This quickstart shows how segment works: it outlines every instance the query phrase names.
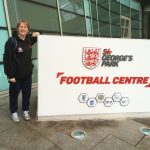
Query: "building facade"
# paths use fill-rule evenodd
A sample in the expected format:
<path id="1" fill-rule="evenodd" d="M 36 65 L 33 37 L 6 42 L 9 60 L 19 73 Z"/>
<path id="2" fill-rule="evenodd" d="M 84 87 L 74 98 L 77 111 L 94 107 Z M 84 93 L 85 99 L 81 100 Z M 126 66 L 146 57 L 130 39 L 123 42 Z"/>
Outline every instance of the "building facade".
<path id="1" fill-rule="evenodd" d="M 150 38 L 150 7 L 150 3 L 146 0 L 143 3 L 143 0 L 0 0 L 0 92 L 8 90 L 8 82 L 3 70 L 3 57 L 4 47 L 5 43 L 9 36 L 11 36 L 11 32 L 15 29 L 16 25 L 19 20 L 24 19 L 28 20 L 30 26 L 31 32 L 38 31 L 44 34 L 57 35 L 64 36 L 66 35 L 91 37 L 100 37 L 123 38 L 134 38 L 138 39 L 145 38 Z M 33 82 L 37 82 L 37 59 L 36 44 L 33 49 L 33 63 L 35 67 L 33 75 Z"/>

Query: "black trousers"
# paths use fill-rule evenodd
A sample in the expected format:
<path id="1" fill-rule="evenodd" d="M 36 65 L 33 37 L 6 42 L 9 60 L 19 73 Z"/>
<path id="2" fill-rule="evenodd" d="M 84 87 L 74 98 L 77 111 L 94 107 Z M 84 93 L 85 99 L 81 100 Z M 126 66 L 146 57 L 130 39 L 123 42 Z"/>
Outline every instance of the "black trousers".
<path id="1" fill-rule="evenodd" d="M 32 78 L 30 74 L 29 76 L 27 76 L 24 78 L 16 81 L 16 83 L 11 83 L 10 81 L 9 92 L 9 99 L 10 103 L 9 108 L 10 106 L 10 112 L 12 113 L 17 112 L 18 106 L 18 96 L 21 90 L 22 94 L 22 110 L 24 111 L 28 111 L 29 109 L 30 102 L 31 90 Z"/>

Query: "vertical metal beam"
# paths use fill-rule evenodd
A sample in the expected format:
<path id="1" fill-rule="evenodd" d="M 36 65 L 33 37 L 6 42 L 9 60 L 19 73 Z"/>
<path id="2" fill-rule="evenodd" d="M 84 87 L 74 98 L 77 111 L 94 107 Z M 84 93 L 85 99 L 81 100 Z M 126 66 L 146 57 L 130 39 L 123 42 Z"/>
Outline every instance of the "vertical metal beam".
<path id="1" fill-rule="evenodd" d="M 14 8 L 16 17 L 17 23 L 19 21 L 19 17 L 18 16 L 16 4 L 16 0 L 14 0 Z"/>
<path id="2" fill-rule="evenodd" d="M 96 1 L 96 6 L 97 18 L 98 31 L 99 38 L 100 37 L 100 33 L 99 24 L 98 11 L 98 9 L 97 0 Z"/>
<path id="3" fill-rule="evenodd" d="M 62 24 L 60 12 L 60 7 L 59 0 L 57 0 L 57 8 L 58 12 L 59 22 L 60 32 L 63 37 Z"/>
<path id="4" fill-rule="evenodd" d="M 130 11 L 130 16 L 129 27 L 128 38 L 131 38 L 132 34 L 132 27 L 131 29 L 132 25 L 132 21 L 131 10 L 131 0 L 129 5 Z"/>
<path id="5" fill-rule="evenodd" d="M 109 11 L 109 15 L 110 27 L 110 37 L 112 37 L 111 24 L 111 20 L 110 7 L 110 0 L 108 0 Z"/>
<path id="6" fill-rule="evenodd" d="M 139 30 L 140 34 L 139 32 L 139 38 L 142 38 L 142 22 L 141 11 L 143 10 L 139 10 Z"/>
<path id="7" fill-rule="evenodd" d="M 122 31 L 121 18 L 121 1 L 119 0 L 120 6 L 120 36 L 122 39 Z"/>
<path id="8" fill-rule="evenodd" d="M 86 34 L 88 38 L 87 24 L 86 18 L 86 14 L 85 10 L 86 12 L 85 6 L 86 8 L 85 2 L 86 4 L 85 0 L 81 1 L 83 2 L 84 9 L 83 7 L 84 11 L 84 14 L 85 22 Z"/>
<path id="9" fill-rule="evenodd" d="M 8 10 L 7 4 L 7 0 L 3 0 L 5 13 L 6 17 L 7 26 L 8 30 L 8 34 L 11 38 L 12 35 L 10 22 Z"/>
<path id="10" fill-rule="evenodd" d="M 91 2 L 90 0 L 89 0 L 90 10 L 90 16 L 91 20 L 90 18 L 91 22 L 91 27 L 92 37 L 93 35 L 93 26 L 92 15 Z"/>

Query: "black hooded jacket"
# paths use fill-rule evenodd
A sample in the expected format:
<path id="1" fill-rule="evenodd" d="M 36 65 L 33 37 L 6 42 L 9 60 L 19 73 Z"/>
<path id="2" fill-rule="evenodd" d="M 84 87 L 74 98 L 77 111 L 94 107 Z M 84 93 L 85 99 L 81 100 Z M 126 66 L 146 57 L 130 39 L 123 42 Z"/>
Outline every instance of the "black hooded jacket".
<path id="1" fill-rule="evenodd" d="M 5 45 L 4 55 L 3 59 L 4 65 L 4 71 L 8 78 L 10 79 L 12 78 L 21 79 L 31 74 L 32 74 L 33 67 L 32 60 L 32 45 L 37 42 L 37 37 L 32 37 L 32 35 L 27 34 L 25 40 L 20 39 L 16 31 L 14 31 L 12 37 L 10 37 L 7 41 Z M 14 38 L 16 42 L 16 43 L 13 42 Z"/>

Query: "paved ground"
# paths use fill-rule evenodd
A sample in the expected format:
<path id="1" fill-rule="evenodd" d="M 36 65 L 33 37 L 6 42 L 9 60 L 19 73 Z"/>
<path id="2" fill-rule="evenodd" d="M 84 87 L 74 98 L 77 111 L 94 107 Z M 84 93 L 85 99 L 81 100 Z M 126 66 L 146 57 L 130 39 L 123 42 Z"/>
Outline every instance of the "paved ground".
<path id="1" fill-rule="evenodd" d="M 139 118 L 111 120 L 103 120 L 99 119 L 91 120 L 69 121 L 61 121 L 57 122 L 53 121 L 49 122 L 38 122 L 36 119 L 36 111 L 37 101 L 36 97 L 37 93 L 37 89 L 35 87 L 32 91 L 31 104 L 31 115 L 32 119 L 28 122 L 24 121 L 22 117 L 21 107 L 20 102 L 19 107 L 19 114 L 21 119 L 21 123 L 13 123 L 10 117 L 8 106 L 8 97 L 0 97 L 0 150 L 150 150 L 150 137 L 145 136 L 139 132 L 140 127 L 150 127 L 150 118 Z M 73 139 L 70 135 L 71 131 L 75 130 L 77 129 L 81 129 L 87 132 L 87 138 L 81 141 Z M 21 96 L 20 99 L 21 102 Z"/>

